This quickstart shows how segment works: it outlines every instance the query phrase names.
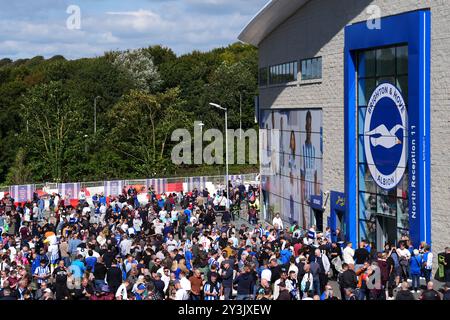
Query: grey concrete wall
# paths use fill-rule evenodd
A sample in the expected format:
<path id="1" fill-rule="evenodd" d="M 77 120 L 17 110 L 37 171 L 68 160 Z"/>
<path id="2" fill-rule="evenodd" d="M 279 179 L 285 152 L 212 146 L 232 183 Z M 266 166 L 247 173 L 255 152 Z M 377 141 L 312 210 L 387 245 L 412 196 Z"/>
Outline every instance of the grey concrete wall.
<path id="1" fill-rule="evenodd" d="M 324 145 L 323 174 L 324 190 L 344 191 L 344 147 L 343 143 L 344 133 L 344 55 L 344 27 L 348 24 L 366 20 L 371 17 L 366 11 L 367 6 L 374 4 L 380 7 L 382 17 L 423 8 L 431 8 L 432 15 L 431 102 L 431 145 L 432 223 L 433 252 L 440 252 L 450 244 L 450 169 L 450 33 L 450 1 L 443 0 L 311 0 L 276 29 L 260 44 L 260 65 L 265 66 L 317 56 L 323 56 L 323 78 L 321 82 L 304 84 L 300 83 L 287 86 L 273 86 L 260 89 L 260 108 L 304 108 L 323 107 Z M 325 214 L 330 214 L 328 206 Z"/>

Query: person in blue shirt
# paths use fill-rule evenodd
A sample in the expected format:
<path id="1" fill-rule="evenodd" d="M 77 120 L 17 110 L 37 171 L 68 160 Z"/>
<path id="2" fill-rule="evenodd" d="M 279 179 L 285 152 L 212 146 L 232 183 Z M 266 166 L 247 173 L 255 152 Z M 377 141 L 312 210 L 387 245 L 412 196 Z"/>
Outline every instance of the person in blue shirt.
<path id="1" fill-rule="evenodd" d="M 133 293 L 134 295 L 135 300 L 143 300 L 144 296 L 144 291 L 145 293 L 146 288 L 145 284 L 142 283 L 138 285 Z"/>
<path id="2" fill-rule="evenodd" d="M 422 258 L 419 252 L 419 250 L 415 249 L 414 248 L 413 253 L 409 261 L 410 263 L 410 274 L 412 281 L 412 289 L 417 293 L 420 286 L 420 280 L 422 265 Z"/>
<path id="3" fill-rule="evenodd" d="M 286 242 L 285 249 L 281 250 L 280 253 L 280 257 L 281 263 L 282 265 L 286 265 L 289 264 L 290 258 L 292 256 L 292 252 L 289 249 L 290 244 Z"/>
<path id="4" fill-rule="evenodd" d="M 73 256 L 77 254 L 77 248 L 79 244 L 81 244 L 82 241 L 79 239 L 77 234 L 74 234 L 72 238 L 68 241 L 68 250 L 69 254 Z"/>
<path id="5" fill-rule="evenodd" d="M 164 207 L 165 202 L 163 198 L 160 198 L 158 201 L 158 206 L 161 211 Z"/>
<path id="6" fill-rule="evenodd" d="M 188 223 L 190 222 L 191 214 L 192 213 L 190 209 L 186 208 L 184 211 L 184 213 L 187 217 L 187 223 Z"/>
<path id="7" fill-rule="evenodd" d="M 85 259 L 86 267 L 89 268 L 90 268 L 91 272 L 94 272 L 94 268 L 97 261 L 97 259 L 93 254 L 93 250 L 90 249 L 88 252 L 88 256 Z"/>
<path id="8" fill-rule="evenodd" d="M 190 271 L 192 270 L 192 263 L 193 255 L 190 248 L 186 250 L 185 255 L 186 268 Z"/>
<path id="9" fill-rule="evenodd" d="M 106 201 L 107 203 L 106 198 L 103 194 L 102 194 L 99 199 L 100 204 L 102 204 L 106 206 Z"/>
<path id="10" fill-rule="evenodd" d="M 76 260 L 73 261 L 69 268 L 71 272 L 76 280 L 81 280 L 86 270 L 86 268 L 83 262 L 82 263 L 83 257 L 80 255 L 78 255 L 76 259 Z"/>

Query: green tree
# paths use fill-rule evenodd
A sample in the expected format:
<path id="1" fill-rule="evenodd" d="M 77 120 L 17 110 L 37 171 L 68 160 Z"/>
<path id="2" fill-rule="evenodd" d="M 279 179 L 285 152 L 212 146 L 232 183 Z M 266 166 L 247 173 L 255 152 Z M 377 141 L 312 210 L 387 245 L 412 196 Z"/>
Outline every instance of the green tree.
<path id="1" fill-rule="evenodd" d="M 129 94 L 125 95 L 109 112 L 109 119 L 112 129 L 108 139 L 110 143 L 111 148 L 124 158 L 128 160 L 130 167 L 142 176 L 150 177 L 161 173 L 170 171 L 171 163 L 169 155 L 170 153 L 168 141 L 173 130 L 177 128 L 183 128 L 191 121 L 188 121 L 190 114 L 182 111 L 182 106 L 184 102 L 179 96 L 179 88 L 174 88 L 163 93 L 153 94 L 138 90 L 131 90 Z"/>
<path id="2" fill-rule="evenodd" d="M 8 173 L 6 179 L 6 183 L 9 185 L 16 185 L 28 183 L 32 181 L 32 173 L 29 167 L 26 162 L 26 152 L 23 148 L 19 148 L 15 158 L 15 160 Z"/>
<path id="3" fill-rule="evenodd" d="M 29 128 L 25 134 L 30 142 L 28 145 L 38 155 L 42 156 L 50 178 L 57 181 L 61 181 L 63 176 L 66 149 L 69 143 L 69 136 L 73 134 L 79 120 L 79 111 L 85 103 L 85 102 L 75 97 L 71 96 L 66 92 L 62 81 L 55 82 L 53 81 L 47 84 L 41 84 L 30 89 L 24 97 L 22 104 L 22 112 L 24 119 L 28 124 Z"/>

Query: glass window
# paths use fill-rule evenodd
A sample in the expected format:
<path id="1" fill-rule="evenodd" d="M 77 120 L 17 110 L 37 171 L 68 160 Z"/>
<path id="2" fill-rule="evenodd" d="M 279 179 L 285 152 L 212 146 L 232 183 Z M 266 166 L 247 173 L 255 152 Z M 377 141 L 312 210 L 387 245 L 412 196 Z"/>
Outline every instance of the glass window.
<path id="1" fill-rule="evenodd" d="M 302 71 L 301 69 L 302 74 L 302 78 L 303 80 L 307 78 L 307 62 L 308 61 L 304 60 L 301 62 L 302 66 L 301 64 Z"/>
<path id="2" fill-rule="evenodd" d="M 398 76 L 397 79 L 396 86 L 401 92 L 405 101 L 405 104 L 408 105 L 408 77 L 407 75 L 405 76 Z"/>
<path id="3" fill-rule="evenodd" d="M 396 65 L 395 48 L 396 47 L 390 47 L 392 48 L 388 48 L 378 49 L 376 52 L 376 74 L 378 77 L 383 76 L 391 76 L 395 74 Z"/>
<path id="4" fill-rule="evenodd" d="M 321 80 L 322 76 L 322 58 L 318 58 L 318 78 L 320 78 Z"/>
<path id="5" fill-rule="evenodd" d="M 365 240 L 369 242 L 376 242 L 376 222 L 372 221 L 368 221 L 360 220 L 359 224 L 360 228 L 359 237 L 359 241 Z"/>
<path id="6" fill-rule="evenodd" d="M 408 201 L 407 199 L 403 199 L 397 198 L 397 226 L 398 228 L 407 229 L 409 228 L 409 215 L 408 211 L 409 207 Z"/>
<path id="7" fill-rule="evenodd" d="M 269 84 L 279 84 L 294 81 L 297 79 L 297 73 L 296 75 L 297 65 L 296 67 L 297 62 L 288 62 L 290 63 L 286 63 L 273 66 L 270 67 L 270 71 Z"/>
<path id="8" fill-rule="evenodd" d="M 360 204 L 359 209 L 359 218 L 365 220 L 375 220 L 376 215 L 377 211 L 377 206 L 376 195 L 368 193 L 360 192 L 359 195 L 359 200 Z"/>
<path id="9" fill-rule="evenodd" d="M 397 212 L 397 199 L 394 194 L 390 193 L 388 194 L 379 194 L 377 198 L 377 213 L 381 215 L 395 217 Z"/>
<path id="10" fill-rule="evenodd" d="M 362 107 L 358 108 L 358 135 L 364 135 L 364 124 L 366 113 L 367 108 L 365 107 Z"/>
<path id="11" fill-rule="evenodd" d="M 401 46 L 403 47 L 398 47 L 396 48 L 397 74 L 400 75 L 404 75 L 408 74 L 408 46 Z"/>
<path id="12" fill-rule="evenodd" d="M 373 79 L 367 78 L 369 79 L 360 79 L 358 82 L 358 103 L 360 107 L 366 107 L 368 103 L 372 94 L 376 87 L 376 83 L 375 79 L 371 78 Z"/>
<path id="13" fill-rule="evenodd" d="M 377 190 L 377 186 L 375 182 L 373 180 L 369 169 L 369 165 L 365 164 L 360 164 L 359 167 L 359 191 L 371 193 L 376 194 Z"/>
<path id="14" fill-rule="evenodd" d="M 364 126 L 366 107 L 372 93 L 377 85 L 388 82 L 396 86 L 402 93 L 407 105 L 408 91 L 408 46 L 396 46 L 358 52 L 358 85 L 357 89 L 358 115 L 358 188 L 359 192 L 358 207 L 360 239 L 375 239 L 378 232 L 392 242 L 397 241 L 401 235 L 408 232 L 409 224 L 408 188 L 409 181 L 408 167 L 402 177 L 397 177 L 400 181 L 396 188 L 389 190 L 385 190 L 378 186 L 370 173 L 369 166 L 374 164 L 367 164 L 364 145 Z M 386 218 L 393 221 L 392 226 L 387 224 L 378 224 L 376 220 L 384 222 Z M 383 159 L 377 159 L 377 166 L 383 166 Z M 395 168 L 385 168 L 385 172 L 392 172 Z M 377 226 L 383 230 L 376 230 Z"/>
<path id="15" fill-rule="evenodd" d="M 358 77 L 362 78 L 367 77 L 373 77 L 375 76 L 376 64 L 376 52 L 375 50 L 371 50 L 369 51 L 364 51 L 359 54 L 359 60 L 358 58 L 359 63 L 358 68 Z"/>
<path id="16" fill-rule="evenodd" d="M 378 79 L 377 77 L 377 81 L 376 86 L 377 86 L 384 83 L 389 83 L 395 86 L 396 85 L 395 78 L 396 77 L 379 77 Z M 370 97 L 369 98 L 370 100 Z"/>
<path id="17" fill-rule="evenodd" d="M 302 80 L 321 79 L 322 77 L 322 57 L 317 57 L 319 58 L 306 59 L 301 61 L 302 73 Z"/>

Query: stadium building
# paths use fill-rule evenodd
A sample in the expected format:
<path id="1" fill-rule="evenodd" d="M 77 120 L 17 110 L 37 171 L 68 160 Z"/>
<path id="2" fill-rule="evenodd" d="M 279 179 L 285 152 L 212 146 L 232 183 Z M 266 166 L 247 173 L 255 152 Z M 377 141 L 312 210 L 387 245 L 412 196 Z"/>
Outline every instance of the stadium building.
<path id="1" fill-rule="evenodd" d="M 306 228 L 315 224 L 321 231 L 328 225 L 334 230 L 340 228 L 347 239 L 355 243 L 363 239 L 374 242 L 380 251 L 386 243 L 396 243 L 404 235 L 409 235 L 416 246 L 423 240 L 433 245 L 433 251 L 441 252 L 450 242 L 450 115 L 450 23 L 450 1 L 384 0 L 272 0 L 250 21 L 239 36 L 239 40 L 259 47 L 259 87 L 258 118 L 263 133 L 261 150 L 267 155 L 267 162 L 262 159 L 263 216 L 270 221 L 274 213 L 279 212 L 287 223 L 296 222 Z"/>

